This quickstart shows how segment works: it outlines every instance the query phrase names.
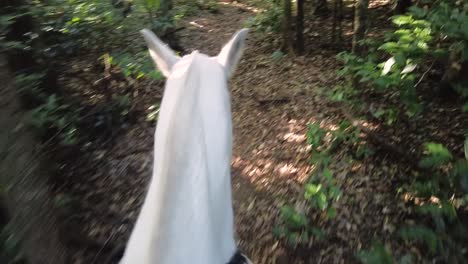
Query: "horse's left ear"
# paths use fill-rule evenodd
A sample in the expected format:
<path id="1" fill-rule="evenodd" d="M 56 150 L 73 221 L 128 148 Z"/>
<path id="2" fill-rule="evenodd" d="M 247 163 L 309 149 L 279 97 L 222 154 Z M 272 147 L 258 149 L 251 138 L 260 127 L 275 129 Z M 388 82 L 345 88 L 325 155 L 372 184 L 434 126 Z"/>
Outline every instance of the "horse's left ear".
<path id="1" fill-rule="evenodd" d="M 221 52 L 217 55 L 217 60 L 220 64 L 224 66 L 226 73 L 228 78 L 230 78 L 234 72 L 239 61 L 243 53 L 245 44 L 245 40 L 247 36 L 248 29 L 242 29 L 236 33 L 226 45 L 222 48 Z"/>
<path id="2" fill-rule="evenodd" d="M 149 51 L 152 58 L 156 64 L 158 68 L 166 78 L 170 75 L 172 68 L 180 59 L 169 46 L 161 41 L 150 29 L 144 29 L 140 31 L 143 36 L 148 46 Z"/>

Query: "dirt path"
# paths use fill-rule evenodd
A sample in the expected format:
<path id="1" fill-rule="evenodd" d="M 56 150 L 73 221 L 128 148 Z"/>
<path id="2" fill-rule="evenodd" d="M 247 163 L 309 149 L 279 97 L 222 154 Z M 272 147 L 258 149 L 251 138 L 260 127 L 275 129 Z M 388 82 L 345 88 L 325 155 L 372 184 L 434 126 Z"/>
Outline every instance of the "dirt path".
<path id="1" fill-rule="evenodd" d="M 328 235 L 323 242 L 312 238 L 306 248 L 292 248 L 279 241 L 271 232 L 279 221 L 279 209 L 286 202 L 295 202 L 299 209 L 302 204 L 302 185 L 311 172 L 310 151 L 305 138 L 307 124 L 312 121 L 319 122 L 326 127 L 333 128 L 341 121 L 336 108 L 327 103 L 321 92 L 337 83 L 335 54 L 320 47 L 320 43 L 310 44 L 311 50 L 306 57 L 286 58 L 276 62 L 271 56 L 274 40 L 256 39 L 256 34 L 251 34 L 247 43 L 247 50 L 231 83 L 235 142 L 234 147 L 233 176 L 234 200 L 240 247 L 257 263 L 353 263 L 355 254 L 362 247 L 368 247 L 374 234 L 390 237 L 405 209 L 398 209 L 402 202 L 397 200 L 392 189 L 392 181 L 402 173 L 395 164 L 385 158 L 366 163 L 360 161 L 346 162 L 349 158 L 345 150 L 336 155 L 331 166 L 347 199 L 338 203 L 338 216 L 327 223 L 313 223 L 321 226 Z M 193 47 L 211 55 L 215 54 L 232 33 L 241 28 L 245 19 L 254 14 L 234 6 L 226 5 L 220 8 L 220 14 L 210 14 L 190 21 L 192 26 L 183 33 L 183 47 Z M 323 22 L 317 21 L 315 26 L 319 31 Z M 387 171 L 393 171 L 388 177 L 381 177 Z"/>
<path id="2" fill-rule="evenodd" d="M 392 186 L 393 178 L 403 173 L 390 160 L 382 159 L 365 162 L 349 159 L 345 150 L 339 152 L 330 167 L 334 172 L 346 197 L 337 204 L 337 217 L 325 223 L 314 223 L 322 228 L 327 235 L 322 241 L 312 238 L 305 248 L 292 248 L 274 237 L 272 231 L 279 221 L 279 209 L 287 201 L 303 209 L 302 186 L 310 172 L 310 150 L 305 137 L 307 124 L 314 120 L 329 128 L 336 127 L 340 119 L 336 109 L 323 98 L 321 91 L 328 89 L 338 80 L 334 73 L 337 67 L 333 52 L 323 51 L 319 43 L 311 44 L 312 48 L 307 56 L 286 58 L 276 60 L 271 57 L 274 37 L 258 39 L 253 32 L 248 39 L 246 52 L 231 83 L 234 136 L 234 153 L 232 170 L 236 224 L 239 246 L 256 264 L 273 263 L 354 263 L 353 256 L 362 247 L 368 247 L 373 235 L 391 236 L 404 210 L 399 208 L 401 202 L 396 200 Z M 146 115 L 141 115 L 137 123 L 119 135 L 109 147 L 93 146 L 86 160 L 78 160 L 69 168 L 63 169 L 67 177 L 79 177 L 69 191 L 80 201 L 75 205 L 78 212 L 69 222 L 89 236 L 104 241 L 115 241 L 114 244 L 125 243 L 142 203 L 152 168 L 152 155 L 154 124 L 145 120 Z M 185 19 L 185 29 L 180 32 L 181 43 L 187 52 L 197 49 L 206 54 L 215 55 L 234 32 L 242 28 L 245 20 L 254 14 L 249 8 L 228 2 L 220 4 L 219 13 L 202 12 L 200 16 Z M 85 250 L 76 255 L 74 263 L 99 263 L 99 250 Z M 136 95 L 147 103 L 157 96 L 161 95 L 163 82 L 159 82 Z M 321 30 L 320 22 L 310 22 L 318 24 L 312 27 Z M 382 176 L 382 172 L 392 171 L 391 175 Z"/>
<path id="3" fill-rule="evenodd" d="M 347 195 L 357 198 L 354 203 L 338 205 L 342 207 L 336 220 L 324 225 L 330 236 L 327 241 L 321 242 L 311 240 L 307 249 L 295 249 L 281 243 L 272 235 L 272 230 L 278 223 L 279 208 L 286 202 L 294 201 L 302 196 L 302 184 L 307 179 L 312 167 L 309 165 L 310 153 L 305 137 L 307 124 L 312 121 L 318 121 L 327 126 L 336 126 L 336 110 L 326 104 L 319 92 L 336 81 L 334 72 L 337 66 L 332 53 L 313 52 L 306 57 L 301 57 L 276 61 L 271 58 L 271 42 L 254 39 L 256 34 L 251 34 L 247 43 L 247 50 L 231 83 L 235 141 L 234 146 L 233 177 L 234 199 L 240 247 L 257 263 L 336 263 L 352 261 L 355 251 L 370 240 L 370 232 L 380 232 L 386 221 L 390 227 L 394 221 L 374 216 L 374 220 L 370 222 L 370 217 L 378 210 L 383 210 L 382 199 L 394 200 L 389 191 L 391 178 L 386 182 L 379 183 L 371 181 L 369 176 L 361 178 L 363 172 L 372 173 L 373 169 L 361 164 L 333 164 L 334 168 L 344 187 L 358 185 L 358 189 L 350 189 Z M 244 9 L 229 5 L 221 6 L 219 14 L 210 14 L 190 21 L 188 30 L 184 31 L 182 41 L 184 47 L 192 47 L 213 56 L 235 31 L 241 28 L 246 18 L 254 14 Z M 377 206 L 363 196 L 366 192 L 370 193 L 372 189 L 383 190 Z M 353 214 L 353 210 L 359 210 L 359 214 Z M 355 175 L 356 179 L 346 179 Z M 352 166 L 360 168 L 352 170 Z M 393 209 L 385 208 L 389 212 Z"/>

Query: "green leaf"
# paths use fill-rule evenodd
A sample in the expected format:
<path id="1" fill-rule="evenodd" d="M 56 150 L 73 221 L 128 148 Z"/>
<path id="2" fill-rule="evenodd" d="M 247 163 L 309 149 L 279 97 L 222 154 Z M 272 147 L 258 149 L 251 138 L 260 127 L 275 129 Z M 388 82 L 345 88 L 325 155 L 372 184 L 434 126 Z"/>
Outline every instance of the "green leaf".
<path id="1" fill-rule="evenodd" d="M 321 239 L 323 238 L 325 234 L 324 234 L 323 230 L 316 227 L 312 227 L 311 226 L 310 231 L 314 237 L 318 237 L 316 238 Z"/>
<path id="2" fill-rule="evenodd" d="M 323 171 L 323 175 L 322 173 L 323 177 L 328 181 L 326 182 L 331 182 L 332 180 L 332 176 L 333 174 L 331 170 L 327 168 L 326 167 Z"/>
<path id="3" fill-rule="evenodd" d="M 406 64 L 406 60 L 407 60 L 405 56 L 402 52 L 397 52 L 395 55 L 395 59 L 396 63 L 400 68 L 402 67 Z"/>
<path id="4" fill-rule="evenodd" d="M 426 16 L 427 12 L 426 10 L 415 5 L 414 5 L 409 8 L 409 10 L 410 12 L 416 16 L 416 17 L 421 18 Z"/>
<path id="5" fill-rule="evenodd" d="M 336 209 L 332 207 L 329 207 L 327 211 L 327 217 L 329 218 L 333 218 L 335 217 L 337 213 L 336 214 Z"/>
<path id="6" fill-rule="evenodd" d="M 414 21 L 413 17 L 410 15 L 397 15 L 399 16 L 395 16 L 392 20 L 393 23 L 399 26 L 413 23 Z"/>
<path id="7" fill-rule="evenodd" d="M 323 211 L 324 210 L 328 207 L 328 201 L 326 196 L 325 193 L 321 192 L 323 193 L 318 194 L 317 203 L 318 207 Z"/>
<path id="8" fill-rule="evenodd" d="M 437 167 L 443 165 L 447 163 L 452 159 L 452 155 L 448 149 L 446 148 L 441 144 L 433 143 L 434 142 L 430 142 L 425 144 L 425 152 L 427 156 L 423 158 L 420 162 L 420 166 L 424 167 L 422 168 Z"/>
<path id="9" fill-rule="evenodd" d="M 385 247 L 380 241 L 374 241 L 372 246 L 370 250 L 366 251 L 360 251 L 357 253 L 357 257 L 365 264 L 394 264 L 395 262 L 392 255 Z"/>
<path id="10" fill-rule="evenodd" d="M 320 184 L 314 185 L 316 184 L 306 184 L 305 189 L 305 198 L 308 199 L 309 199 L 314 196 L 321 191 L 322 187 L 322 185 Z"/>
<path id="11" fill-rule="evenodd" d="M 325 136 L 325 131 L 322 129 L 321 129 L 319 124 L 317 123 L 312 123 L 308 125 L 307 138 L 307 143 L 316 147 L 320 145 L 322 140 Z"/>
<path id="12" fill-rule="evenodd" d="M 337 200 L 341 195 L 341 193 L 340 189 L 336 186 L 331 186 L 329 190 L 329 196 L 333 199 Z"/>
<path id="13" fill-rule="evenodd" d="M 398 50 L 400 47 L 400 45 L 398 43 L 394 42 L 388 42 L 386 43 L 385 43 L 378 48 L 379 50 L 383 50 L 388 52 L 391 53 L 394 51 Z"/>

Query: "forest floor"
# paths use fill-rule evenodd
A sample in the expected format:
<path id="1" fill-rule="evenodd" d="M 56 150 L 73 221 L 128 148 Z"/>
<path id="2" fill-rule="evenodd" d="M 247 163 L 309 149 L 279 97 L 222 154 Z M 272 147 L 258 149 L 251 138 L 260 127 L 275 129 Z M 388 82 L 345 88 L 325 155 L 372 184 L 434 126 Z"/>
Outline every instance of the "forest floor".
<path id="1" fill-rule="evenodd" d="M 394 239 L 397 228 L 407 222 L 412 209 L 396 190 L 397 183 L 414 173 L 411 162 L 403 161 L 376 145 L 375 155 L 362 159 L 355 159 L 346 145 L 334 155 L 330 166 L 342 190 L 342 198 L 336 203 L 337 213 L 335 218 L 314 224 L 322 228 L 327 236 L 320 240 L 311 238 L 307 246 L 292 247 L 275 237 L 272 231 L 279 222 L 279 209 L 286 203 L 294 204 L 298 209 L 303 208 L 303 186 L 312 171 L 310 147 L 306 140 L 307 124 L 318 121 L 325 128 L 336 129 L 345 117 L 346 109 L 330 101 L 325 92 L 343 81 L 335 74 L 340 65 L 335 57 L 337 50 L 327 46 L 330 21 L 316 18 L 307 25 L 307 53 L 303 56 L 288 56 L 278 59 L 271 57 L 277 43 L 274 36 L 265 36 L 251 31 L 247 41 L 247 48 L 235 75 L 230 82 L 234 133 L 232 173 L 236 227 L 240 249 L 256 263 L 354 263 L 356 251 L 370 247 L 374 237 L 378 237 L 386 242 L 393 252 L 399 253 L 405 245 Z M 141 206 L 152 170 L 152 153 L 155 124 L 146 120 L 149 106 L 160 100 L 163 90 L 163 81 L 156 81 L 149 87 L 141 87 L 132 92 L 132 109 L 134 119 L 109 135 L 110 140 L 82 147 L 84 155 L 77 157 L 72 154 L 64 159 L 69 161 L 63 171 L 70 179 L 62 191 L 70 194 L 78 203 L 74 204 L 70 228 L 91 238 L 115 245 L 125 243 Z M 255 9 L 241 4 L 221 1 L 217 12 L 204 11 L 183 20 L 184 29 L 178 32 L 182 46 L 189 52 L 195 50 L 215 56 L 234 32 L 242 28 L 246 19 L 255 15 Z M 425 141 L 442 141 L 457 153 L 461 153 L 461 147 L 457 145 L 463 137 L 463 117 L 456 108 L 438 106 L 426 113 L 427 117 L 409 124 L 401 124 L 405 129 L 380 130 L 378 137 L 403 148 L 408 155 L 419 156 Z M 106 255 L 100 248 L 78 248 L 74 263 L 103 263 Z M 89 75 L 96 58 L 81 57 L 68 71 L 74 75 Z M 416 256 L 424 254 L 415 247 L 411 249 Z M 430 121 L 440 117 L 437 128 Z M 368 127 L 379 127 L 378 122 Z"/>

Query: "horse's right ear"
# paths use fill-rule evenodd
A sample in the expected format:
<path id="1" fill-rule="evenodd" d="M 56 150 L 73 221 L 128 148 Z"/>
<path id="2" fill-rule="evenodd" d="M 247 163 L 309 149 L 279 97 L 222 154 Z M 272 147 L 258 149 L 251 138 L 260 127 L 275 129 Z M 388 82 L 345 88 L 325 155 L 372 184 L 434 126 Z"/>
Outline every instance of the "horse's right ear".
<path id="1" fill-rule="evenodd" d="M 151 56 L 155 63 L 157 67 L 162 73 L 166 78 L 170 75 L 172 68 L 180 59 L 170 48 L 170 47 L 162 42 L 150 29 L 144 29 L 139 32 L 143 35 L 146 42 Z"/>
<path id="2" fill-rule="evenodd" d="M 218 62 L 224 67 L 228 78 L 230 78 L 234 72 L 237 65 L 243 53 L 245 42 L 246 36 L 247 38 L 248 29 L 244 28 L 236 33 L 227 44 L 223 47 L 221 51 L 217 57 Z"/>

